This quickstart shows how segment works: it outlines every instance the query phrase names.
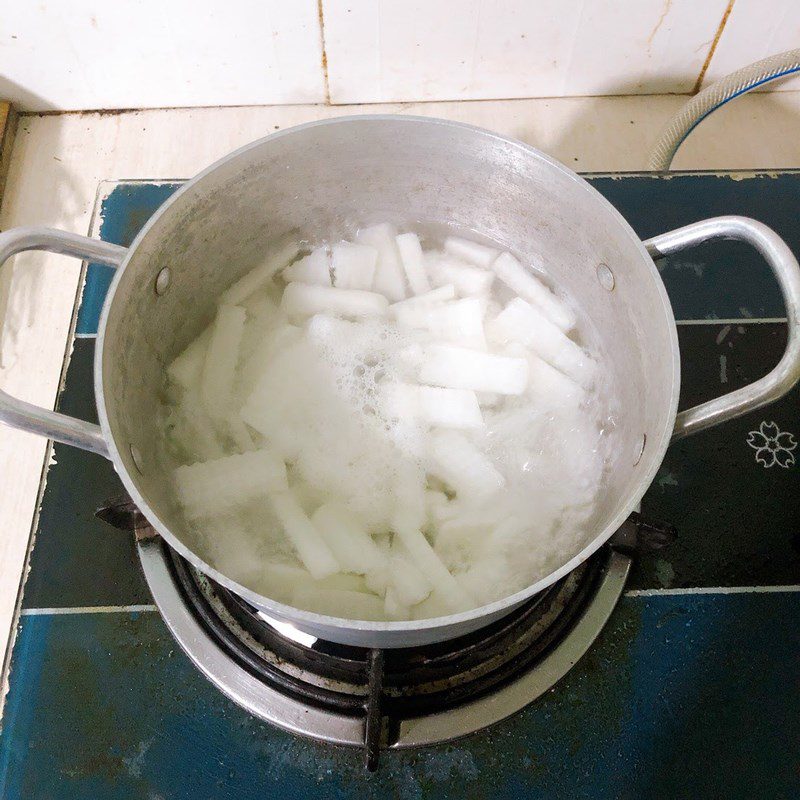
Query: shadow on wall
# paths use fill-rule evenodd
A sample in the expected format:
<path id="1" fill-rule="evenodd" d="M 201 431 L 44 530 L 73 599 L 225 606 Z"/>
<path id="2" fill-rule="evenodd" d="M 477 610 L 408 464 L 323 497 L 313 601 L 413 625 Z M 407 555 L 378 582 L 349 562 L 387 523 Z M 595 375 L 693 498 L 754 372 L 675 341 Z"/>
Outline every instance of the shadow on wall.
<path id="1" fill-rule="evenodd" d="M 11 101 L 18 109 L 34 108 L 42 110 L 58 110 L 56 105 L 52 102 L 19 84 L 0 74 L 0 99 Z"/>

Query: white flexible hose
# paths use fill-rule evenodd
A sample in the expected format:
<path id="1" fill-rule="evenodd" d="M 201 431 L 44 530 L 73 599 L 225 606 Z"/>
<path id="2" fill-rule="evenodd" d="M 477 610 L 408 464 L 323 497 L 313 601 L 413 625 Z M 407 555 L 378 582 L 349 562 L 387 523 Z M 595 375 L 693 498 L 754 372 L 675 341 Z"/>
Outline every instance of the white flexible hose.
<path id="1" fill-rule="evenodd" d="M 698 93 L 667 123 L 650 155 L 648 166 L 650 170 L 667 171 L 680 145 L 696 126 L 712 112 L 729 101 L 765 83 L 800 71 L 800 49 L 796 49 L 774 55 L 749 65 L 730 74 Z"/>

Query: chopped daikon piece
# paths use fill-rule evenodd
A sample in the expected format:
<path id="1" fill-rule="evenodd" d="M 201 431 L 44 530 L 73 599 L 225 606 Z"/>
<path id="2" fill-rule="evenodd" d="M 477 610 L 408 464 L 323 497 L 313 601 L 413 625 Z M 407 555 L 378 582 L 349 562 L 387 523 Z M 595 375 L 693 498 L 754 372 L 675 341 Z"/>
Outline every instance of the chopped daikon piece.
<path id="1" fill-rule="evenodd" d="M 307 285 L 298 283 L 290 283 L 285 288 L 280 307 L 289 317 L 302 318 L 319 313 L 328 313 L 353 318 L 385 316 L 388 308 L 388 301 L 384 296 L 373 292 Z"/>
<path id="2" fill-rule="evenodd" d="M 200 395 L 206 409 L 215 422 L 224 418 L 230 407 L 239 348 L 242 337 L 246 314 L 245 310 L 238 306 L 221 305 L 219 309 L 213 327 L 201 376 Z"/>
<path id="3" fill-rule="evenodd" d="M 479 405 L 474 391 L 469 390 L 422 386 L 418 386 L 417 391 L 417 399 L 420 418 L 433 426 L 461 429 L 479 428 L 484 424 Z"/>
<path id="4" fill-rule="evenodd" d="M 246 304 L 246 318 L 238 355 L 238 364 L 240 365 L 247 361 L 254 351 L 263 346 L 264 341 L 270 339 L 270 333 L 280 325 L 282 318 L 279 313 L 277 304 L 267 293 L 255 293 Z"/>
<path id="5" fill-rule="evenodd" d="M 429 525 L 433 527 L 435 533 L 437 528 L 455 515 L 458 511 L 458 503 L 449 500 L 446 494 L 441 491 L 428 489 L 425 493 L 426 505 Z"/>
<path id="6" fill-rule="evenodd" d="M 409 619 L 410 613 L 410 607 L 401 603 L 393 586 L 390 586 L 386 589 L 384 601 L 384 611 L 388 619 L 393 620 L 405 620 Z"/>
<path id="7" fill-rule="evenodd" d="M 462 434 L 455 431 L 434 431 L 431 437 L 430 471 L 450 486 L 463 499 L 490 494 L 505 485 L 505 479 L 486 456 Z"/>
<path id="8" fill-rule="evenodd" d="M 424 294 L 412 297 L 402 301 L 394 303 L 389 307 L 389 314 L 394 318 L 408 309 L 417 309 L 428 306 L 432 306 L 455 298 L 455 289 L 453 285 L 449 284 L 432 290 Z"/>
<path id="9" fill-rule="evenodd" d="M 286 282 L 296 282 L 327 286 L 331 286 L 331 257 L 328 247 L 322 246 L 315 249 L 310 253 L 284 269 L 282 275 Z"/>
<path id="10" fill-rule="evenodd" d="M 457 343 L 462 346 L 485 350 L 486 344 L 483 327 L 484 308 L 479 299 L 473 297 L 452 302 L 429 305 L 413 305 L 395 310 L 395 317 L 399 324 L 409 328 L 427 330 L 437 337 Z"/>
<path id="11" fill-rule="evenodd" d="M 495 273 L 478 267 L 464 265 L 453 259 L 443 258 L 428 264 L 431 283 L 436 287 L 453 284 L 458 295 L 463 297 L 487 295 L 495 278 Z"/>
<path id="12" fill-rule="evenodd" d="M 449 237 L 445 240 L 444 247 L 445 251 L 455 257 L 477 266 L 485 268 L 489 267 L 497 257 L 498 251 L 492 248 L 458 237 Z"/>
<path id="13" fill-rule="evenodd" d="M 369 594 L 347 590 L 320 588 L 316 586 L 301 586 L 296 589 L 293 595 L 293 605 L 304 610 L 323 615 L 347 619 L 380 621 L 385 619 L 384 602 L 373 594 Z"/>
<path id="14" fill-rule="evenodd" d="M 305 514 L 293 495 L 287 491 L 269 493 L 270 504 L 280 521 L 285 533 L 301 561 L 314 578 L 318 580 L 340 570 L 340 565 L 317 529 Z"/>
<path id="15" fill-rule="evenodd" d="M 543 409 L 556 410 L 567 406 L 572 407 L 580 405 L 586 398 L 587 392 L 578 384 L 537 356 L 530 355 L 528 360 L 529 368 L 528 392 Z"/>
<path id="16" fill-rule="evenodd" d="M 353 244 L 346 242 L 342 242 L 332 247 L 331 267 L 333 276 L 333 285 L 342 289 L 353 289 L 368 290 L 372 289 L 378 253 L 377 249 L 371 246 L 363 244 Z"/>
<path id="17" fill-rule="evenodd" d="M 256 445 L 252 434 L 246 424 L 239 417 L 232 417 L 225 420 L 225 426 L 240 452 L 244 453 L 255 449 Z"/>
<path id="18" fill-rule="evenodd" d="M 507 342 L 518 342 L 531 349 L 543 360 L 580 384 L 586 386 L 592 383 L 594 376 L 594 363 L 585 351 L 548 319 L 544 315 L 540 310 L 520 298 L 514 298 L 496 318 L 487 324 L 487 334 L 496 341 Z"/>
<path id="19" fill-rule="evenodd" d="M 450 388 L 518 395 L 525 391 L 528 375 L 528 365 L 525 359 L 499 356 L 450 345 L 432 345 L 425 351 L 419 373 L 419 380 L 423 383 Z"/>
<path id="20" fill-rule="evenodd" d="M 503 253 L 491 264 L 491 268 L 496 274 L 498 278 L 521 297 L 540 309 L 543 314 L 555 325 L 564 332 L 568 331 L 575 327 L 576 319 L 571 309 L 537 278 L 533 272 L 524 268 L 517 259 L 508 253 Z"/>
<path id="21" fill-rule="evenodd" d="M 209 326 L 186 347 L 171 363 L 167 368 L 167 373 L 170 379 L 186 390 L 198 387 L 200 382 L 207 349 L 211 338 L 213 326 Z"/>
<path id="22" fill-rule="evenodd" d="M 378 252 L 378 256 L 373 286 L 373 290 L 385 296 L 392 302 L 401 301 L 405 296 L 405 276 L 397 244 L 395 240 L 396 230 L 390 225 L 386 223 L 372 226 L 359 230 L 356 239 L 357 243 L 373 246 Z"/>
<path id="23" fill-rule="evenodd" d="M 338 589 L 368 593 L 369 591 L 361 575 L 338 572 L 314 582 L 314 585 L 321 588 Z"/>
<path id="24" fill-rule="evenodd" d="M 447 616 L 451 615 L 452 611 L 446 599 L 442 593 L 435 589 L 425 600 L 411 609 L 412 617 L 415 620 L 419 620 Z"/>
<path id="25" fill-rule="evenodd" d="M 199 387 L 186 391 L 181 399 L 180 406 L 172 410 L 168 417 L 169 444 L 179 452 L 179 460 L 192 462 L 201 461 L 210 461 L 220 457 L 223 452 L 217 428 L 208 416 L 199 397 Z"/>
<path id="26" fill-rule="evenodd" d="M 396 240 L 402 263 L 410 287 L 414 295 L 420 295 L 430 292 L 431 288 L 425 268 L 421 246 L 418 236 L 414 232 L 397 235 Z"/>
<path id="27" fill-rule="evenodd" d="M 502 399 L 502 395 L 490 392 L 477 392 L 476 395 L 479 405 L 483 408 L 491 408 L 497 406 Z M 529 366 L 529 372 L 530 370 L 530 364 Z"/>
<path id="28" fill-rule="evenodd" d="M 298 341 L 302 333 L 302 328 L 287 323 L 278 326 L 272 330 L 270 336 L 263 341 L 259 347 L 255 347 L 248 357 L 239 364 L 238 391 L 239 397 L 246 398 L 250 396 L 257 381 L 273 358 L 277 356 L 283 349 Z"/>
<path id="29" fill-rule="evenodd" d="M 282 491 L 288 488 L 285 466 L 282 460 L 270 450 L 262 449 L 241 454 L 230 455 L 218 459 L 178 467 L 174 474 L 177 497 L 188 516 L 198 518 L 240 507 L 252 500 L 264 496 L 271 491 Z"/>
<path id="30" fill-rule="evenodd" d="M 297 586 L 311 584 L 313 578 L 307 570 L 299 566 L 276 562 L 268 562 L 258 565 L 258 590 L 267 596 L 280 602 L 290 602 L 293 594 Z"/>
<path id="31" fill-rule="evenodd" d="M 270 251 L 264 263 L 246 274 L 224 292 L 220 299 L 220 305 L 236 305 L 247 299 L 254 291 L 273 278 L 276 274 L 287 266 L 297 255 L 299 251 L 299 245 L 295 242 L 290 242 L 275 250 Z"/>
<path id="32" fill-rule="evenodd" d="M 405 606 L 413 606 L 426 598 L 432 589 L 432 584 L 414 563 L 399 537 L 395 537 L 395 541 L 392 546 L 389 562 L 389 578 L 386 593 L 391 591 L 399 604 Z"/>
<path id="33" fill-rule="evenodd" d="M 374 542 L 360 521 L 344 507 L 333 503 L 328 503 L 318 508 L 312 518 L 312 522 L 330 547 L 342 569 L 349 572 L 364 574 L 382 567 L 385 563 L 385 556 Z"/>
<path id="34" fill-rule="evenodd" d="M 393 524 L 393 529 L 407 551 L 412 562 L 427 579 L 442 595 L 451 610 L 456 613 L 466 610 L 474 605 L 469 595 L 455 579 L 428 542 L 420 530 L 404 521 L 402 515 L 397 514 Z"/>

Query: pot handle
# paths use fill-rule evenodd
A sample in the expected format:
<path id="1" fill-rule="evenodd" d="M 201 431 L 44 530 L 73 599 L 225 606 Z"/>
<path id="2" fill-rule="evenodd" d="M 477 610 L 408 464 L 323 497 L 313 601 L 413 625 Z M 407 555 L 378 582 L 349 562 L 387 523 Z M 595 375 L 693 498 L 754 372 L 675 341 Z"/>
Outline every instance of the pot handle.
<path id="1" fill-rule="evenodd" d="M 42 408 L 15 398 L 0 389 L 0 421 L 10 426 L 84 449 L 109 457 L 107 446 L 99 425 L 76 419 L 58 412 Z M 127 253 L 127 248 L 74 234 L 44 227 L 18 227 L 0 234 L 0 268 L 11 255 L 30 250 L 41 250 L 68 255 L 116 267 L 120 266 Z"/>
<path id="2" fill-rule="evenodd" d="M 776 367 L 764 377 L 742 388 L 678 413 L 673 434 L 673 440 L 702 430 L 769 404 L 786 394 L 800 380 L 800 266 L 788 246 L 772 229 L 754 219 L 738 216 L 723 216 L 700 221 L 646 240 L 644 244 L 652 258 L 657 259 L 713 239 L 739 240 L 750 244 L 764 257 L 778 280 L 786 308 L 788 331 L 787 345 L 783 355 Z"/>

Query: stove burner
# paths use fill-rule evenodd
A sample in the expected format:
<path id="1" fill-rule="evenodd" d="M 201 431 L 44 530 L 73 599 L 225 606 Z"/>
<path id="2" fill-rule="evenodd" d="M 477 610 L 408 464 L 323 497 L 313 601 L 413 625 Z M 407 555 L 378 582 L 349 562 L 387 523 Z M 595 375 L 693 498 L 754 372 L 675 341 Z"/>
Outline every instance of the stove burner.
<path id="1" fill-rule="evenodd" d="M 301 637 L 289 638 L 245 601 L 197 571 L 160 540 L 139 540 L 140 556 L 152 594 L 173 634 L 202 672 L 224 692 L 254 714 L 289 730 L 316 738 L 364 747 L 367 768 L 376 769 L 380 747 L 406 747 L 453 739 L 491 725 L 524 707 L 554 685 L 591 645 L 620 596 L 630 564 L 630 557 L 607 546 L 577 569 L 509 615 L 479 631 L 443 643 L 404 649 L 370 650 Z"/>

